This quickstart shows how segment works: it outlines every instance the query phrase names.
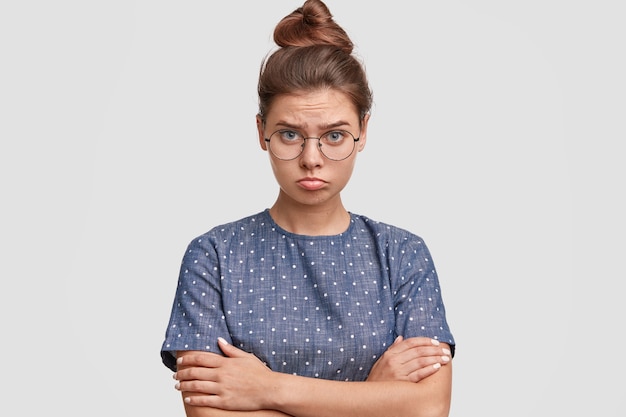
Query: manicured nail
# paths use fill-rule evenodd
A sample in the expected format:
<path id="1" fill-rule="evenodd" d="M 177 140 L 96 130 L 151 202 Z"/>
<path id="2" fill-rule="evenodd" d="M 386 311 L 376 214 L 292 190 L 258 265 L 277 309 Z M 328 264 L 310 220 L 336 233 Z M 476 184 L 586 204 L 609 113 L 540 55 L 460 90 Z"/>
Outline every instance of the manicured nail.
<path id="1" fill-rule="evenodd" d="M 447 356 L 443 356 L 441 357 L 442 361 L 446 362 L 450 361 L 450 358 Z"/>
<path id="2" fill-rule="evenodd" d="M 183 357 L 178 357 L 180 358 L 177 358 L 176 362 L 178 365 L 182 364 L 183 360 Z"/>
<path id="3" fill-rule="evenodd" d="M 451 356 L 451 351 L 449 349 L 443 348 L 442 350 L 445 355 Z"/>
<path id="4" fill-rule="evenodd" d="M 398 342 L 401 338 L 401 336 L 396 336 L 398 337 L 394 340 L 393 344 L 394 343 Z"/>
<path id="5" fill-rule="evenodd" d="M 173 379 L 177 379 L 177 374 L 175 373 L 172 375 Z"/>
<path id="6" fill-rule="evenodd" d="M 222 343 L 223 344 L 227 345 L 229 344 L 224 338 L 220 337 L 218 337 L 218 342 Z"/>
<path id="7" fill-rule="evenodd" d="M 438 346 L 440 344 L 438 340 L 434 339 L 431 339 L 431 343 L 436 346 Z"/>
<path id="8" fill-rule="evenodd" d="M 437 363 L 436 362 L 433 366 L 435 369 L 439 369 L 441 366 L 441 364 Z"/>
<path id="9" fill-rule="evenodd" d="M 175 385 L 175 389 L 180 390 L 180 383 L 176 383 Z"/>

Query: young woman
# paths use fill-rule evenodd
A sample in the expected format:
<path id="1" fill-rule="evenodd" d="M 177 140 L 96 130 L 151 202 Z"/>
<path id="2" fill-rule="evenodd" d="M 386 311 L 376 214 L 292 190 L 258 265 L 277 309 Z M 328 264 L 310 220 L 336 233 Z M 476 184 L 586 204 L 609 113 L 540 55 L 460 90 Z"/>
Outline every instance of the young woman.
<path id="1" fill-rule="evenodd" d="M 419 237 L 407 231 L 348 211 L 342 203 L 341 192 L 351 177 L 358 153 L 365 148 L 372 96 L 363 67 L 352 54 L 353 44 L 343 29 L 336 24 L 324 2 L 309 0 L 279 23 L 273 36 L 279 48 L 264 61 L 258 85 L 259 107 L 257 118 L 259 145 L 267 152 L 280 192 L 270 209 L 213 229 L 193 240 L 184 255 L 171 316 L 161 353 L 164 364 L 173 370 L 188 416 L 342 416 L 447 416 L 450 409 L 452 366 L 455 342 L 448 326 L 436 271 L 427 247 Z"/>

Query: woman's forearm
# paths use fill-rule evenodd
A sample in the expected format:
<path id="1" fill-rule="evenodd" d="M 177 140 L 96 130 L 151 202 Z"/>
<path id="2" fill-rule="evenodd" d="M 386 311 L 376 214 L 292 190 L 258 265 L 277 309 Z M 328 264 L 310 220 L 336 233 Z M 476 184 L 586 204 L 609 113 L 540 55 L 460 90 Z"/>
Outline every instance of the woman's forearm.
<path id="1" fill-rule="evenodd" d="M 449 413 L 451 394 L 451 363 L 440 369 L 437 373 L 417 383 L 395 381 L 381 382 L 346 382 L 300 377 L 284 374 L 276 374 L 276 389 L 268 400 L 273 408 L 297 417 L 394 417 L 447 417 Z"/>
<path id="2" fill-rule="evenodd" d="M 277 410 L 240 411 L 236 411 L 226 410 L 204 406 L 194 406 L 184 403 L 185 411 L 187 417 L 293 417 Z M 187 395 L 183 395 L 184 398 Z"/>
<path id="3" fill-rule="evenodd" d="M 353 417 L 395 417 L 448 417 L 451 394 L 451 364 L 448 364 L 433 375 L 417 383 L 393 381 L 383 382 L 347 382 L 318 379 L 275 373 L 275 389 L 267 392 L 267 404 L 273 409 L 253 411 L 233 411 L 210 407 L 185 404 L 186 417 Z M 185 393 L 182 397 L 188 397 L 190 393 Z"/>

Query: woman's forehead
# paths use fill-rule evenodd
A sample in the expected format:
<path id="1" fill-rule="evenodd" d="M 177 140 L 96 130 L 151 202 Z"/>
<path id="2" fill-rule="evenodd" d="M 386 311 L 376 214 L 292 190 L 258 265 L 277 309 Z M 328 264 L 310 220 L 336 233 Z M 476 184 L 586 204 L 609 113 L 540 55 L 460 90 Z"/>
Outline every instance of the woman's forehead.
<path id="1" fill-rule="evenodd" d="M 339 123 L 348 124 L 353 124 L 358 122 L 358 114 L 354 105 L 349 96 L 342 92 L 336 90 L 326 89 L 324 90 L 318 90 L 279 95 L 274 99 L 268 115 L 268 122 L 273 123 L 283 122 L 308 127 L 312 124 L 316 126 L 323 127 L 324 125 L 333 126 Z"/>

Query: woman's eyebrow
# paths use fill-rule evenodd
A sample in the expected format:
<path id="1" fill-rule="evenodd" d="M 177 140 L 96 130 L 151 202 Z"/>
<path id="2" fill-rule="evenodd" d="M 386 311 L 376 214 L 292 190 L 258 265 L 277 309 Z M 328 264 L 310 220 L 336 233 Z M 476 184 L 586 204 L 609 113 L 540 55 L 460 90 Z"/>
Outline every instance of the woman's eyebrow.
<path id="1" fill-rule="evenodd" d="M 322 130 L 333 129 L 338 127 L 351 126 L 351 123 L 341 120 L 331 123 L 326 123 L 319 125 L 319 129 Z M 309 124 L 296 124 L 290 123 L 286 121 L 278 121 L 276 124 L 277 127 L 292 128 L 290 129 L 302 130 L 307 128 Z"/>
<path id="2" fill-rule="evenodd" d="M 300 125 L 291 123 L 284 121 L 278 121 L 276 124 L 277 127 L 281 127 L 294 129 L 299 130 L 300 130 L 307 126 L 305 125 Z"/>
<path id="3" fill-rule="evenodd" d="M 351 126 L 349 122 L 343 121 L 341 120 L 333 123 L 321 125 L 320 126 L 321 129 L 331 129 L 339 127 L 347 126 Z"/>

